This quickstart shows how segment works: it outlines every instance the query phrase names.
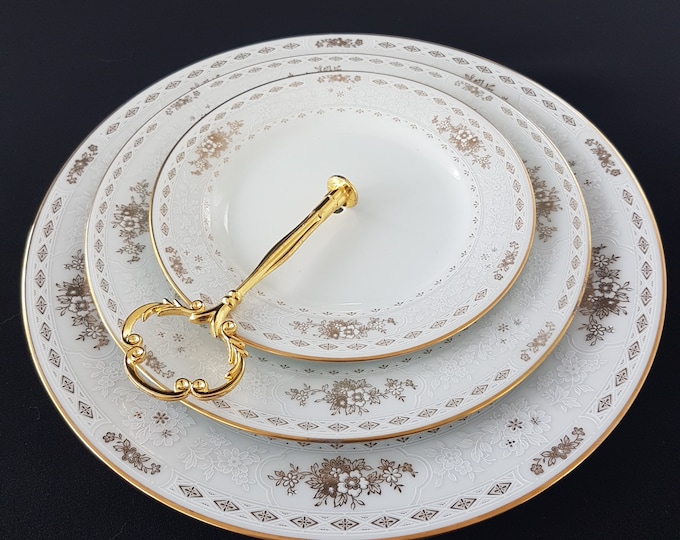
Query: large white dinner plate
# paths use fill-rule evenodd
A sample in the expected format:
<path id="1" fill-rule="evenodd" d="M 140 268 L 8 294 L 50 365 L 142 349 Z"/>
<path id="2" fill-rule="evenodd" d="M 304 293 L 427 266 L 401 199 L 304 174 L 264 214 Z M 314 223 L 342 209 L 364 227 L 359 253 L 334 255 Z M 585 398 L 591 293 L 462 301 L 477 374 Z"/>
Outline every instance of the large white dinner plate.
<path id="1" fill-rule="evenodd" d="M 186 303 L 198 299 L 211 306 L 244 281 L 268 250 L 306 215 L 325 191 L 326 179 L 335 173 L 349 178 L 359 193 L 358 206 L 327 222 L 289 260 L 246 295 L 233 315 L 241 339 L 259 348 L 287 356 L 335 360 L 360 360 L 394 356 L 438 342 L 471 325 L 501 299 L 524 267 L 534 236 L 535 208 L 530 180 L 520 157 L 494 126 L 468 106 L 428 86 L 388 75 L 349 71 L 308 74 L 261 84 L 210 112 L 181 137 L 164 162 L 153 190 L 150 221 L 153 246 L 165 274 Z M 264 65 L 257 76 L 243 79 L 263 81 L 268 71 Z M 203 96 L 196 96 L 197 108 L 203 104 Z"/>
<path id="2" fill-rule="evenodd" d="M 426 429 L 468 415 L 517 385 L 546 357 L 571 321 L 587 275 L 590 247 L 588 225 L 581 194 L 565 159 L 538 128 L 498 97 L 442 70 L 414 71 L 420 64 L 402 62 L 373 68 L 439 85 L 481 112 L 500 129 L 517 149 L 531 174 L 538 202 L 537 238 L 524 271 L 510 293 L 493 311 L 467 331 L 427 350 L 384 361 L 343 364 L 302 361 L 253 351 L 243 380 L 227 398 L 208 402 L 188 400 L 187 404 L 217 420 L 256 433 L 301 440 L 348 441 L 392 437 Z M 122 317 L 140 305 L 173 294 L 153 256 L 149 237 L 144 228 L 149 198 L 149 178 L 154 178 L 159 162 L 182 132 L 182 122 L 190 123 L 197 112 L 209 114 L 191 130 L 211 132 L 213 117 L 225 108 L 236 107 L 240 111 L 249 94 L 240 91 L 253 85 L 257 91 L 299 84 L 299 77 L 288 77 L 266 86 L 283 73 L 305 72 L 318 63 L 318 56 L 306 55 L 272 65 L 244 69 L 230 74 L 239 84 L 221 85 L 215 81 L 195 88 L 150 119 L 125 145 L 104 177 L 97 192 L 88 224 L 85 259 L 93 295 L 106 326 L 119 340 Z M 204 331 L 177 318 L 155 318 L 140 329 L 153 356 L 149 371 L 166 387 L 180 374 L 205 377 L 212 386 L 218 385 L 225 371 L 224 348 Z M 350 55 L 334 55 L 333 67 L 355 69 L 358 59 Z M 237 97 L 212 110 L 210 104 L 228 96 Z M 169 186 L 161 181 L 157 191 L 170 194 Z M 361 72 L 366 77 L 384 81 L 385 76 Z M 376 66 L 368 55 L 360 65 Z M 181 148 L 174 148 L 178 155 L 192 155 Z"/>
<path id="3" fill-rule="evenodd" d="M 279 41 L 240 50 L 201 63 L 172 76 L 136 98 L 106 121 L 76 152 L 48 194 L 38 216 L 28 248 L 24 278 L 25 321 L 37 367 L 50 394 L 69 423 L 94 452 L 122 476 L 165 503 L 205 521 L 258 536 L 281 536 L 363 538 L 421 536 L 466 525 L 520 503 L 570 471 L 602 441 L 629 407 L 647 373 L 660 336 L 666 290 L 663 255 L 655 223 L 636 180 L 612 145 L 584 118 L 558 98 L 513 71 L 457 50 L 401 39 L 370 36 L 319 36 Z M 548 131 L 580 176 L 590 214 L 595 247 L 590 284 L 578 316 L 556 350 L 524 384 L 485 410 L 453 425 L 423 436 L 360 445 L 300 446 L 242 434 L 206 421 L 176 405 L 148 401 L 131 393 L 121 377 L 119 354 L 103 334 L 70 324 L 73 315 L 89 322 L 91 314 L 84 303 L 59 305 L 57 280 L 69 264 L 69 291 L 81 291 L 87 301 L 87 289 L 82 288 L 82 259 L 76 254 L 81 243 L 82 205 L 91 202 L 99 178 L 122 143 L 158 108 L 143 106 L 174 82 L 179 89 L 190 87 L 198 71 L 207 80 L 230 58 L 236 64 L 252 56 L 285 57 L 295 50 L 337 51 L 351 46 L 357 53 L 381 51 L 389 57 L 414 58 L 461 75 L 484 76 L 484 81 Z"/>

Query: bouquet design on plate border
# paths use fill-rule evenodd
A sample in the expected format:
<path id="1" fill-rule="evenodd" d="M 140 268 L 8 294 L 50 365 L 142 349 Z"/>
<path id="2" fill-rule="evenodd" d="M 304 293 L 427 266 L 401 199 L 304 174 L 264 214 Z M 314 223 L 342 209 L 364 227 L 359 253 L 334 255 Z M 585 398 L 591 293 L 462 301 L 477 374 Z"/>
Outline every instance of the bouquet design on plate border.
<path id="1" fill-rule="evenodd" d="M 129 189 L 134 193 L 130 198 L 130 202 L 122 205 L 116 205 L 116 210 L 112 224 L 113 228 L 119 228 L 119 237 L 123 238 L 123 246 L 117 250 L 117 253 L 131 256 L 127 262 L 132 263 L 140 261 L 140 256 L 146 246 L 142 243 L 135 241 L 138 237 L 149 231 L 148 217 L 150 192 L 148 182 L 145 179 Z"/>
<path id="2" fill-rule="evenodd" d="M 320 398 L 315 400 L 315 403 L 324 402 L 330 405 L 331 414 L 335 415 L 341 412 L 347 415 L 356 413 L 360 415 L 369 411 L 368 405 L 381 405 L 381 400 L 392 396 L 403 402 L 405 398 L 404 393 L 405 388 L 409 387 L 415 390 L 416 386 L 411 379 L 400 381 L 396 379 L 387 378 L 385 385 L 385 390 L 382 391 L 366 381 L 366 379 L 354 380 L 346 378 L 340 381 L 334 381 L 332 386 L 324 385 L 317 390 L 305 383 L 302 390 L 292 388 L 284 393 L 293 399 L 298 401 L 301 407 L 306 407 L 309 397 L 319 393 L 324 395 Z"/>
<path id="3" fill-rule="evenodd" d="M 97 313 L 85 275 L 85 269 L 84 254 L 80 248 L 77 253 L 71 256 L 71 262 L 64 265 L 64 269 L 77 271 L 72 281 L 65 281 L 56 284 L 59 292 L 57 299 L 59 303 L 57 310 L 61 316 L 71 313 L 72 326 L 80 326 L 84 327 L 76 339 L 80 341 L 91 339 L 95 341 L 94 348 L 99 349 L 109 344 L 108 334 Z"/>
<path id="4" fill-rule="evenodd" d="M 604 340 L 605 334 L 614 333 L 614 327 L 610 325 L 605 326 L 602 321 L 611 315 L 624 315 L 628 313 L 623 306 L 630 301 L 628 292 L 632 290 L 629 281 L 622 281 L 620 277 L 620 270 L 612 266 L 618 261 L 619 256 L 613 254 L 608 256 L 605 252 L 606 246 L 602 245 L 592 248 L 591 272 L 588 278 L 584 295 L 578 312 L 588 317 L 588 322 L 581 325 L 579 330 L 587 330 L 586 339 L 592 347 L 599 341 Z"/>
<path id="5" fill-rule="evenodd" d="M 415 477 L 417 473 L 409 463 L 398 464 L 394 461 L 381 458 L 380 463 L 376 468 L 366 464 L 365 459 L 352 460 L 346 457 L 339 456 L 333 459 L 324 459 L 321 464 L 316 463 L 312 464 L 309 471 L 300 471 L 300 467 L 291 463 L 288 471 L 278 470 L 272 475 L 267 475 L 270 480 L 276 481 L 276 486 L 286 487 L 288 495 L 293 495 L 297 494 L 296 487 L 302 480 L 315 491 L 314 499 L 318 499 L 315 506 L 332 502 L 334 507 L 342 506 L 348 503 L 353 510 L 358 505 L 366 505 L 362 497 L 373 494 L 381 495 L 383 483 L 401 493 L 404 486 L 403 479 L 409 475 Z"/>

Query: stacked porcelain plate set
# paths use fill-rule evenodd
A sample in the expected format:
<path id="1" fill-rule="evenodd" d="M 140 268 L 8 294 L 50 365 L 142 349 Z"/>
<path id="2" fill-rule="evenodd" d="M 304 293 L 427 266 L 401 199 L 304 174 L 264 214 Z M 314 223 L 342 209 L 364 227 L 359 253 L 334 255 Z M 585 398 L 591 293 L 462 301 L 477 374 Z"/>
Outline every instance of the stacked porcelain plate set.
<path id="1" fill-rule="evenodd" d="M 659 339 L 665 296 L 665 269 L 657 229 L 644 196 L 626 164 L 602 134 L 564 101 L 514 71 L 470 54 L 425 42 L 369 35 L 289 38 L 239 49 L 196 63 L 148 88 L 105 120 L 78 148 L 57 177 L 38 214 L 27 250 L 24 278 L 25 321 L 35 361 L 46 387 L 67 421 L 98 457 L 132 484 L 166 504 L 209 523 L 257 537 L 399 538 L 427 536 L 485 519 L 534 496 L 575 467 L 599 445 L 629 408 L 649 369 Z"/>

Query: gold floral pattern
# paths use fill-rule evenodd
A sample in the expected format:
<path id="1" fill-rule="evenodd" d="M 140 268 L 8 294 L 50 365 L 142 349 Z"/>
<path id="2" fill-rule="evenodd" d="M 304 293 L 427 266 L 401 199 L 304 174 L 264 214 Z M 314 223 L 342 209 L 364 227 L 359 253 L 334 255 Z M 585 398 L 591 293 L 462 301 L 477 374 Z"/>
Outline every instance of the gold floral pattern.
<path id="1" fill-rule="evenodd" d="M 74 163 L 67 173 L 66 180 L 69 184 L 73 184 L 77 182 L 78 178 L 83 174 L 86 168 L 95 158 L 98 152 L 98 148 L 95 144 L 88 145 L 87 151 L 82 154 L 80 158 L 76 159 Z"/>
<path id="2" fill-rule="evenodd" d="M 481 89 L 483 88 L 492 92 L 495 85 L 491 84 L 485 84 L 483 80 L 478 79 L 471 75 L 465 75 L 465 80 L 457 80 L 454 85 L 457 86 L 468 92 L 477 98 L 484 101 L 489 101 L 493 100 L 493 96 L 488 92 Z"/>
<path id="3" fill-rule="evenodd" d="M 195 170 L 190 173 L 194 175 L 199 175 L 210 167 L 211 161 L 221 156 L 230 146 L 235 136 L 239 134 L 244 125 L 243 121 L 238 120 L 236 121 L 227 122 L 228 131 L 226 132 L 219 128 L 209 133 L 198 145 L 195 151 L 197 156 L 195 160 L 189 161 L 190 164 L 196 166 Z"/>
<path id="4" fill-rule="evenodd" d="M 290 323 L 293 328 L 302 334 L 306 334 L 309 329 L 314 327 L 318 330 L 315 336 L 336 340 L 345 340 L 358 339 L 367 337 L 370 331 L 376 331 L 385 334 L 387 324 L 397 325 L 393 318 L 382 319 L 377 317 L 371 317 L 367 323 L 361 323 L 358 319 L 342 320 L 338 319 L 330 320 L 324 320 L 318 323 L 309 318 L 305 321 L 294 321 Z"/>
<path id="5" fill-rule="evenodd" d="M 130 198 L 130 202 L 122 205 L 117 204 L 112 223 L 113 229 L 119 229 L 119 235 L 123 240 L 123 246 L 117 250 L 117 253 L 131 255 L 127 261 L 129 264 L 140 261 L 140 256 L 145 248 L 145 244 L 136 241 L 138 237 L 149 231 L 148 217 L 150 192 L 148 182 L 144 180 L 139 182 L 129 189 L 134 193 Z"/>
<path id="6" fill-rule="evenodd" d="M 188 275 L 189 271 L 185 268 L 180 254 L 177 249 L 170 246 L 165 248 L 166 253 L 170 254 L 169 260 L 170 264 L 170 267 L 178 278 L 183 282 L 187 284 L 193 283 L 193 279 Z"/>
<path id="7" fill-rule="evenodd" d="M 609 174 L 613 176 L 619 176 L 621 172 L 616 166 L 612 158 L 612 154 L 606 149 L 602 143 L 593 139 L 588 139 L 584 142 L 591 148 L 591 152 L 596 155 L 602 168 Z"/>
<path id="8" fill-rule="evenodd" d="M 490 168 L 491 158 L 490 154 L 482 154 L 485 149 L 481 139 L 476 135 L 472 131 L 469 127 L 464 124 L 460 124 L 454 125 L 449 115 L 441 121 L 436 115 L 432 121 L 440 134 L 448 133 L 448 140 L 452 144 L 464 155 L 473 158 L 473 164 L 478 164 L 481 168 L 486 169 Z"/>
<path id="9" fill-rule="evenodd" d="M 297 401 L 301 407 L 306 406 L 309 398 L 319 393 L 323 394 L 321 398 L 315 400 L 315 403 L 325 402 L 329 404 L 332 415 L 343 413 L 347 415 L 356 413 L 360 415 L 369 411 L 368 405 L 379 405 L 382 399 L 387 399 L 390 395 L 403 403 L 405 399 L 404 392 L 407 386 L 415 390 L 416 386 L 410 378 L 404 381 L 387 378 L 384 390 L 380 390 L 363 379 L 358 380 L 346 379 L 333 382 L 332 386 L 324 385 L 319 389 L 313 389 L 308 384 L 304 384 L 302 390 L 293 388 L 284 393 Z"/>
<path id="10" fill-rule="evenodd" d="M 531 359 L 529 352 L 535 353 L 547 345 L 548 342 L 551 338 L 557 326 L 553 322 L 549 321 L 545 323 L 545 328 L 539 330 L 537 334 L 530 342 L 526 344 L 526 348 L 521 351 L 520 358 L 524 361 L 528 361 Z"/>
<path id="11" fill-rule="evenodd" d="M 129 439 L 123 437 L 120 433 L 116 434 L 112 432 L 107 432 L 103 437 L 104 442 L 109 443 L 113 443 L 114 450 L 122 453 L 121 459 L 131 464 L 137 469 L 146 474 L 155 474 L 161 472 L 161 465 L 154 463 L 146 464 L 151 460 L 148 456 L 139 452 Z"/>
<path id="12" fill-rule="evenodd" d="M 351 83 L 349 84 L 357 83 L 361 81 L 361 75 L 356 75 L 352 76 L 350 75 L 339 73 L 329 74 L 323 75 L 318 78 L 318 83 Z"/>
<path id="13" fill-rule="evenodd" d="M 170 378 L 174 377 L 175 373 L 173 370 L 166 370 L 167 365 L 159 360 L 152 351 L 148 350 L 146 358 L 144 362 L 145 366 L 164 378 Z"/>
<path id="14" fill-rule="evenodd" d="M 100 349 L 109 343 L 109 338 L 105 328 L 97 313 L 85 275 L 85 263 L 83 251 L 79 249 L 76 254 L 71 256 L 71 262 L 64 265 L 65 269 L 77 271 L 72 281 L 65 281 L 56 284 L 60 293 L 56 297 L 59 303 L 57 310 L 61 316 L 71 314 L 72 326 L 80 326 L 84 327 L 76 339 L 84 342 L 88 339 L 94 340 L 96 349 Z"/>
<path id="15" fill-rule="evenodd" d="M 267 475 L 270 480 L 276 481 L 276 486 L 286 487 L 288 495 L 293 495 L 297 494 L 296 487 L 302 480 L 315 491 L 314 498 L 318 500 L 315 506 L 332 502 L 334 508 L 349 504 L 351 509 L 355 509 L 357 505 L 366 505 L 362 497 L 374 494 L 379 496 L 382 492 L 381 486 L 384 484 L 401 493 L 404 486 L 402 482 L 405 473 L 415 477 L 417 473 L 409 463 L 398 464 L 394 461 L 382 459 L 377 468 L 367 465 L 365 459 L 350 460 L 349 458 L 339 456 L 332 459 L 324 459 L 321 464 L 315 463 L 311 466 L 309 471 L 300 471 L 300 467 L 291 463 L 288 471 L 278 470 L 272 475 Z"/>
<path id="16" fill-rule="evenodd" d="M 628 291 L 632 290 L 629 281 L 621 281 L 620 270 L 613 267 L 620 256 L 605 254 L 606 246 L 600 245 L 592 249 L 591 271 L 588 277 L 583 298 L 581 302 L 579 312 L 588 317 L 588 322 L 580 326 L 578 330 L 586 330 L 586 341 L 590 342 L 591 346 L 604 339 L 605 334 L 614 333 L 614 327 L 605 325 L 601 321 L 611 315 L 624 315 L 628 314 L 624 307 L 629 301 Z"/>
<path id="17" fill-rule="evenodd" d="M 553 235 L 557 231 L 557 227 L 551 225 L 551 214 L 562 209 L 556 187 L 548 188 L 545 180 L 541 180 L 538 175 L 541 166 L 527 167 L 528 173 L 534 189 L 535 202 L 536 208 L 536 231 L 540 240 L 547 242 Z"/>
<path id="18" fill-rule="evenodd" d="M 515 263 L 517 256 L 519 252 L 519 244 L 515 241 L 511 241 L 509 246 L 504 255 L 502 259 L 499 263 L 494 273 L 494 277 L 496 280 L 500 280 L 504 277 L 503 273 L 508 271 Z"/>
<path id="19" fill-rule="evenodd" d="M 558 459 L 566 460 L 570 453 L 580 446 L 584 439 L 585 435 L 584 429 L 580 427 L 575 427 L 570 434 L 575 437 L 573 440 L 566 434 L 557 445 L 546 451 L 541 452 L 540 457 L 534 459 L 530 469 L 535 475 L 542 475 L 545 471 L 544 466 L 549 467 L 556 465 Z"/>
<path id="20" fill-rule="evenodd" d="M 171 115 L 178 111 L 183 107 L 194 101 L 194 99 L 200 97 L 200 93 L 197 89 L 190 94 L 183 96 L 175 101 L 169 106 L 165 110 L 166 115 Z"/>
<path id="21" fill-rule="evenodd" d="M 316 47 L 321 48 L 325 47 L 329 48 L 333 47 L 354 48 L 361 46 L 363 43 L 363 39 L 355 39 L 343 38 L 339 37 L 337 38 L 327 38 L 320 40 L 316 42 Z"/>

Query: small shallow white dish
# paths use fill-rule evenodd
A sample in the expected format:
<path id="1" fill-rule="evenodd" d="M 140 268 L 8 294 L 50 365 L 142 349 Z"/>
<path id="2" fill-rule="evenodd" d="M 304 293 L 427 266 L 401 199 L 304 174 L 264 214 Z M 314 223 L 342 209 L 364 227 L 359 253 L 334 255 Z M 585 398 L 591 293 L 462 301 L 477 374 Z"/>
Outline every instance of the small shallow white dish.
<path id="1" fill-rule="evenodd" d="M 505 294 L 523 268 L 533 240 L 535 208 L 530 180 L 520 157 L 491 123 L 466 105 L 435 89 L 401 78 L 363 72 L 329 72 L 295 76 L 261 84 L 208 113 L 179 140 L 160 170 L 151 201 L 151 232 L 157 256 L 168 279 L 186 302 L 199 299 L 210 306 L 241 283 L 275 242 L 298 223 L 325 190 L 325 179 L 336 173 L 349 178 L 359 191 L 359 205 L 327 222 L 280 268 L 247 294 L 233 314 L 241 339 L 261 349 L 296 358 L 355 360 L 382 358 L 415 350 L 449 337 L 479 319 Z"/>
<path id="2" fill-rule="evenodd" d="M 572 318 L 587 275 L 590 249 L 587 218 L 580 193 L 566 160 L 533 124 L 500 99 L 467 81 L 441 71 L 413 72 L 420 65 L 403 61 L 397 66 L 379 66 L 390 73 L 440 85 L 494 122 L 518 150 L 530 172 L 537 197 L 537 236 L 527 263 L 513 289 L 483 319 L 464 332 L 426 350 L 385 360 L 331 363 L 300 360 L 252 351 L 243 380 L 226 398 L 205 403 L 190 399 L 185 403 L 216 420 L 252 432 L 292 439 L 336 441 L 375 439 L 421 431 L 472 413 L 518 384 L 539 365 L 560 338 Z M 141 304 L 173 294 L 152 253 L 149 236 L 140 229 L 148 210 L 149 182 L 163 157 L 197 114 L 212 110 L 210 105 L 276 79 L 280 71 L 307 70 L 317 56 L 307 55 L 276 65 L 234 72 L 228 84 L 209 83 L 195 88 L 149 120 L 122 149 L 99 186 L 87 229 L 86 264 L 94 297 L 104 321 L 113 335 L 120 339 L 121 318 Z M 206 331 L 176 318 L 153 318 L 141 328 L 154 358 L 146 365 L 166 387 L 174 380 L 170 373 L 205 376 L 213 387 L 219 383 L 226 367 L 222 345 L 208 336 Z M 335 54 L 333 62 L 338 69 L 357 65 L 356 56 Z M 136 259 L 125 248 L 131 244 L 128 232 L 135 233 Z M 122 215 L 131 222 L 129 227 L 122 227 Z"/>

